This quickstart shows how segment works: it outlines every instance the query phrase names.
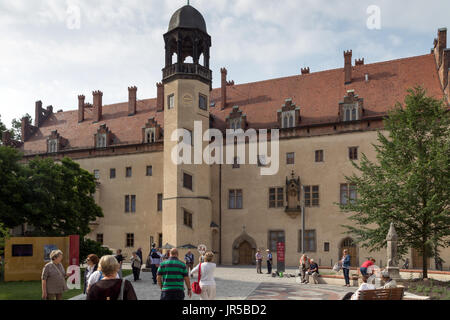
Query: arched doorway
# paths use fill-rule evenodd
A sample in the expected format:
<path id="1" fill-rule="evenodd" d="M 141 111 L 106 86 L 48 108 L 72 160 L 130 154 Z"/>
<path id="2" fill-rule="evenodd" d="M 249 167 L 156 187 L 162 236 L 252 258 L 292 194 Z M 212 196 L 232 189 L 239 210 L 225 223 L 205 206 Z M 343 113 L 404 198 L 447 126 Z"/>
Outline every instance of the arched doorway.
<path id="1" fill-rule="evenodd" d="M 359 262 L 357 246 L 352 238 L 349 237 L 342 240 L 339 250 L 339 255 L 338 259 L 340 260 L 342 258 L 343 250 L 347 248 L 349 255 L 350 253 L 351 261 L 351 267 L 358 267 Z"/>
<path id="2" fill-rule="evenodd" d="M 253 265 L 257 262 L 255 260 L 256 248 L 257 248 L 255 240 L 251 237 L 244 231 L 234 242 L 232 248 L 232 263 L 235 265 Z"/>

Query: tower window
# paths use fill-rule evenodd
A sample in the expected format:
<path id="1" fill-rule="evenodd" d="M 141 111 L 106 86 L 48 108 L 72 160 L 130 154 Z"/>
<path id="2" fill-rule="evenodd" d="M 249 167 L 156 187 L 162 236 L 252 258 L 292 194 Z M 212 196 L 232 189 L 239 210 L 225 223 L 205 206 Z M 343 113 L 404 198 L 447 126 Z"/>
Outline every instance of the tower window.
<path id="1" fill-rule="evenodd" d="M 349 159 L 352 160 L 358 160 L 358 147 L 350 147 L 349 150 Z"/>
<path id="2" fill-rule="evenodd" d="M 205 110 L 206 112 L 207 108 L 207 97 L 205 95 L 199 94 L 199 107 L 201 110 Z"/>
<path id="3" fill-rule="evenodd" d="M 111 169 L 110 170 L 110 179 L 115 179 L 116 177 L 116 170 L 117 169 L 113 168 Z"/>
<path id="4" fill-rule="evenodd" d="M 174 94 L 172 94 L 168 96 L 168 109 L 173 109 L 174 107 Z"/>
<path id="5" fill-rule="evenodd" d="M 157 197 L 157 211 L 159 212 L 163 211 L 163 194 L 158 194 Z"/>
<path id="6" fill-rule="evenodd" d="M 324 154 L 323 150 L 316 150 L 315 153 L 315 162 L 324 162 Z"/>
<path id="7" fill-rule="evenodd" d="M 192 191 L 193 189 L 193 180 L 192 176 L 186 173 L 184 173 L 183 176 L 183 187 Z"/>
<path id="8" fill-rule="evenodd" d="M 126 177 L 128 178 L 132 177 L 132 167 L 127 167 L 126 170 Z"/>
<path id="9" fill-rule="evenodd" d="M 148 176 L 152 176 L 152 166 L 147 166 L 146 171 L 146 175 Z"/>
<path id="10" fill-rule="evenodd" d="M 188 227 L 193 228 L 193 215 L 185 210 L 184 211 L 184 225 Z"/>

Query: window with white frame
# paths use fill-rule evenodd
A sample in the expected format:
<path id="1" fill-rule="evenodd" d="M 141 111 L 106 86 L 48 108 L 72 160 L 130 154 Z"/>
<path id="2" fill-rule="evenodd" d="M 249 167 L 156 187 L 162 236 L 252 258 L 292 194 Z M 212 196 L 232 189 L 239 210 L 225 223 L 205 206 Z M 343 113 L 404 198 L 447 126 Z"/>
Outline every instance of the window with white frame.
<path id="1" fill-rule="evenodd" d="M 154 143 L 156 141 L 155 128 L 146 128 L 145 131 L 145 143 Z"/>
<path id="2" fill-rule="evenodd" d="M 293 111 L 286 111 L 282 113 L 282 128 L 292 128 L 296 126 L 295 119 L 295 110 L 291 110 Z"/>
<path id="3" fill-rule="evenodd" d="M 57 149 L 58 145 L 57 140 L 55 139 L 50 139 L 52 140 L 48 140 L 48 152 L 51 153 L 55 153 L 59 151 Z"/>
<path id="4" fill-rule="evenodd" d="M 97 134 L 97 148 L 106 148 L 107 146 L 106 140 L 107 141 L 106 137 L 106 133 L 100 134 L 101 133 Z"/>

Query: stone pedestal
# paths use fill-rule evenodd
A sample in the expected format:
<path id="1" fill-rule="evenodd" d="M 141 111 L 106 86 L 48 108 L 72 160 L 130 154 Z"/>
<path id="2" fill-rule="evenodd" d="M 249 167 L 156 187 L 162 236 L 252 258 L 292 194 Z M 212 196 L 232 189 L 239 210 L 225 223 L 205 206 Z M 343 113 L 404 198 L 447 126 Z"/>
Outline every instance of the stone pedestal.
<path id="1" fill-rule="evenodd" d="M 390 278 L 397 281 L 401 279 L 398 264 L 398 260 L 397 245 L 398 237 L 393 223 L 391 223 L 389 232 L 386 239 L 387 241 L 387 264 L 386 271 L 388 271 Z"/>

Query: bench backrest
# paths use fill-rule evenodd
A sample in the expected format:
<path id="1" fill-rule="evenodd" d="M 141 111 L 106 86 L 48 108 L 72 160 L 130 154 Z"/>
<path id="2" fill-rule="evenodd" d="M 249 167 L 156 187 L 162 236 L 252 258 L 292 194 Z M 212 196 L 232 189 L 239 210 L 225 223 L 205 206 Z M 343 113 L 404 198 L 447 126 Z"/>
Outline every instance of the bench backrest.
<path id="1" fill-rule="evenodd" d="M 359 299 L 362 300 L 402 300 L 404 293 L 404 289 L 405 288 L 402 287 L 398 288 L 386 289 L 366 290 L 358 292 L 360 293 Z"/>

